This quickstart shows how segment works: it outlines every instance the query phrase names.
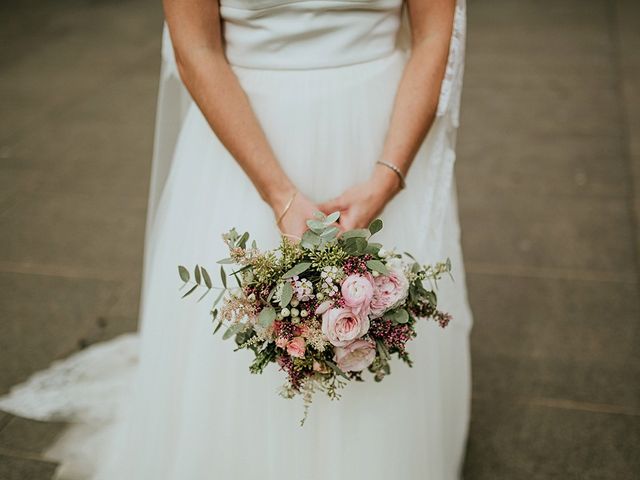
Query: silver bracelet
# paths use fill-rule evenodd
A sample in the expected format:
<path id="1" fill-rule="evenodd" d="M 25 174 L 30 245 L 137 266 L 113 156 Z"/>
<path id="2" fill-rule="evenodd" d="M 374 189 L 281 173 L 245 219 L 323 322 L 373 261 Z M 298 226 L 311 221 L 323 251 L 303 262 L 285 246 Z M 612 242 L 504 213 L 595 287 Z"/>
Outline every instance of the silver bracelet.
<path id="1" fill-rule="evenodd" d="M 390 163 L 383 161 L 378 160 L 376 163 L 384 166 L 390 169 L 394 172 L 395 172 L 398 177 L 400 181 L 400 185 L 401 189 L 405 189 L 406 185 L 405 177 L 401 171 L 398 167 Z"/>

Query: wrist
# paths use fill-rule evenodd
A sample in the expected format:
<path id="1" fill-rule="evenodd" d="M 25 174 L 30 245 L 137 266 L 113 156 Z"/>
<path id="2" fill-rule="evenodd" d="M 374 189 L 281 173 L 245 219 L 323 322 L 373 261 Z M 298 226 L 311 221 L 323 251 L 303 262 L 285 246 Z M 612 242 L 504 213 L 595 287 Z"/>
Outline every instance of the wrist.
<path id="1" fill-rule="evenodd" d="M 391 200 L 402 188 L 402 182 L 396 172 L 385 166 L 377 163 L 371 175 L 370 180 L 376 194 L 384 199 L 385 203 Z"/>
<path id="2" fill-rule="evenodd" d="M 267 204 L 269 204 L 276 216 L 280 214 L 297 190 L 291 182 L 286 181 L 281 183 L 280 185 L 272 184 L 268 190 L 264 193 L 263 198 Z"/>

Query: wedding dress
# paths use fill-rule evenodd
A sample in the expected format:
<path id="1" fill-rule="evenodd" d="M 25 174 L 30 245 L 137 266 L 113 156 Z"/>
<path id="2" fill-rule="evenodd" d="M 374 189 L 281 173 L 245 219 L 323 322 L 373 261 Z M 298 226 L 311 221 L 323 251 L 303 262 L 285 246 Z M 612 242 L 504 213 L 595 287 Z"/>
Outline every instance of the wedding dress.
<path id="1" fill-rule="evenodd" d="M 472 320 L 467 301 L 453 171 L 464 50 L 465 4 L 460 0 L 457 5 L 448 63 L 435 121 L 410 170 L 406 188 L 389 203 L 382 216 L 385 227 L 377 241 L 414 253 L 422 263 L 452 259 L 454 282 L 443 280 L 438 290 L 440 307 L 455 317 L 446 330 L 427 322 L 419 324 L 419 335 L 409 346 L 414 368 L 394 360 L 391 374 L 381 382 L 350 383 L 337 403 L 317 395 L 305 426 L 300 428 L 301 401 L 281 398 L 277 392 L 285 377 L 274 364 L 261 375 L 249 374 L 250 355 L 245 351 L 233 352 L 233 345 L 212 334 L 208 301 L 180 300 L 177 264 L 212 266 L 227 254 L 220 235 L 235 226 L 239 231 L 250 231 L 262 249 L 276 246 L 279 236 L 271 211 L 213 132 L 179 81 L 166 28 L 147 230 L 140 331 L 90 348 L 41 371 L 0 400 L 0 408 L 27 417 L 71 421 L 73 426 L 47 454 L 62 462 L 59 478 L 126 480 L 266 480 L 417 479 L 443 480 L 459 478 L 469 418 L 470 380 L 468 337 Z M 222 0 L 220 10 L 229 60 L 281 164 L 298 188 L 316 202 L 325 201 L 368 177 L 380 153 L 391 114 L 395 93 L 409 52 L 407 11 L 403 0 Z"/>

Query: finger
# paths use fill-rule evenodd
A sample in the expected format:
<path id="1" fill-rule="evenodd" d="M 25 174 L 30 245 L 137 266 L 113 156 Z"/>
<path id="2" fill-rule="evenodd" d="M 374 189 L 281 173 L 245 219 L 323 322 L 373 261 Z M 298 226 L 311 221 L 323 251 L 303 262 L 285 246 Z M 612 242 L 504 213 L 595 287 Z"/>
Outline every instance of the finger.
<path id="1" fill-rule="evenodd" d="M 355 228 L 353 220 L 350 217 L 346 216 L 340 219 L 339 224 L 342 231 L 347 231 L 351 230 Z"/>
<path id="2" fill-rule="evenodd" d="M 346 209 L 343 199 L 341 197 L 337 197 L 326 202 L 320 204 L 319 207 L 322 212 L 328 215 L 332 213 L 337 211 L 341 211 Z"/>

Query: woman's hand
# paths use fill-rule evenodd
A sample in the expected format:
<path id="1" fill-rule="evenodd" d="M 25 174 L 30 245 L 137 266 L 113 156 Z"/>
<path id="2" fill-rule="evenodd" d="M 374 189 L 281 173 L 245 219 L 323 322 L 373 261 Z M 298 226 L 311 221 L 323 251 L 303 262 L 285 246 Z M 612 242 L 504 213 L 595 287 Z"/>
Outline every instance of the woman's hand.
<path id="1" fill-rule="evenodd" d="M 302 192 L 292 190 L 274 201 L 271 205 L 276 221 L 279 219 L 292 197 L 294 199 L 282 218 L 278 226 L 283 234 L 295 240 L 300 240 L 303 234 L 308 228 L 306 221 L 314 216 L 314 213 L 321 211 L 319 207 L 308 199 Z"/>
<path id="2" fill-rule="evenodd" d="M 400 181 L 396 173 L 384 166 L 377 165 L 370 179 L 352 187 L 336 198 L 323 203 L 319 207 L 326 215 L 339 210 L 341 214 L 338 224 L 339 228 L 343 231 L 359 228 L 367 228 L 371 221 L 379 216 L 389 201 L 397 194 L 401 187 Z"/>

